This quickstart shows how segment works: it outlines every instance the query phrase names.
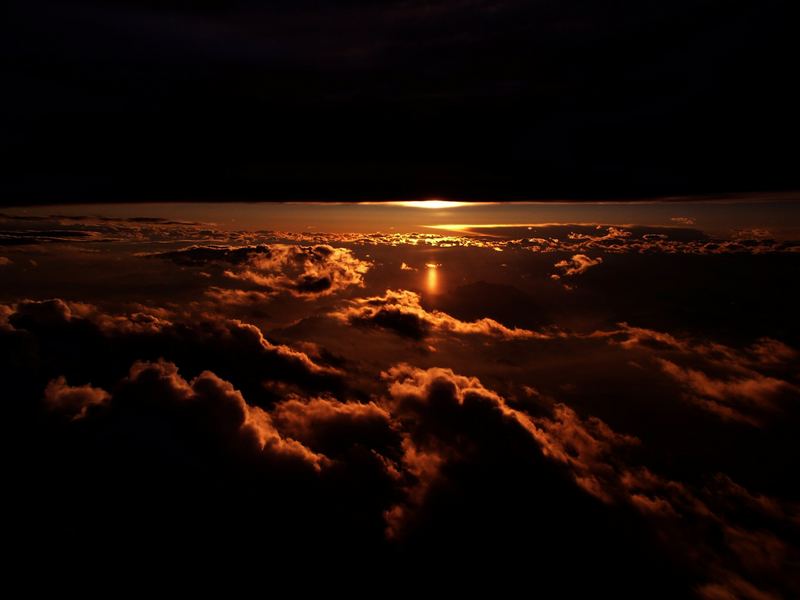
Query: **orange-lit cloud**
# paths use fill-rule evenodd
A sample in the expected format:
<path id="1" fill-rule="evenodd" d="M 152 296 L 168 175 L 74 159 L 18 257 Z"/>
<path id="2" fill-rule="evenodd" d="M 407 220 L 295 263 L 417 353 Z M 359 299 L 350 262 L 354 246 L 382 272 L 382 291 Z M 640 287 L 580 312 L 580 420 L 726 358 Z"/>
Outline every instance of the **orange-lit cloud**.
<path id="1" fill-rule="evenodd" d="M 189 430 L 190 435 L 213 435 L 217 443 L 233 452 L 240 452 L 257 457 L 269 463 L 278 463 L 309 467 L 317 471 L 326 461 L 325 457 L 314 453 L 295 440 L 284 438 L 275 428 L 268 413 L 256 407 L 248 406 L 240 392 L 211 372 L 205 371 L 189 382 L 181 377 L 176 366 L 171 363 L 161 361 L 154 363 L 136 362 L 112 402 L 123 404 L 136 401 L 137 396 L 145 394 L 153 411 L 186 411 L 180 425 L 189 428 L 196 428 L 197 432 Z"/>
<path id="2" fill-rule="evenodd" d="M 223 270 L 224 275 L 229 278 L 249 283 L 264 291 L 275 293 L 285 292 L 298 297 L 322 296 L 332 294 L 347 287 L 363 285 L 363 277 L 370 267 L 370 262 L 356 258 L 350 250 L 322 244 L 313 246 L 273 244 L 241 247 L 211 247 L 195 246 L 181 250 L 155 255 L 183 264 L 193 265 L 220 264 L 230 264 L 231 268 Z"/>
<path id="3" fill-rule="evenodd" d="M 45 406 L 52 410 L 68 416 L 74 419 L 78 419 L 86 416 L 88 409 L 106 404 L 110 399 L 110 395 L 103 389 L 92 387 L 91 385 L 71 386 L 67 384 L 66 380 L 63 376 L 49 382 L 44 393 L 44 400 Z"/>
<path id="4" fill-rule="evenodd" d="M 717 414 L 726 419 L 739 420 L 757 425 L 758 420 L 750 414 L 753 409 L 760 411 L 773 411 L 777 410 L 776 401 L 781 394 L 794 389 L 794 387 L 782 380 L 752 372 L 747 376 L 734 376 L 728 379 L 719 379 L 710 377 L 702 371 L 690 368 L 683 368 L 668 360 L 660 359 L 663 371 L 683 384 L 690 392 L 690 398 L 708 410 Z"/>
<path id="5" fill-rule="evenodd" d="M 434 334 L 453 333 L 463 335 L 482 335 L 506 340 L 535 339 L 547 339 L 549 335 L 525 329 L 510 328 L 492 319 L 486 318 L 470 322 L 461 321 L 441 311 L 428 311 L 421 306 L 419 294 L 406 290 L 387 290 L 385 295 L 358 299 L 349 302 L 347 306 L 332 313 L 338 319 L 357 325 L 368 325 L 390 330 L 398 334 L 415 339 L 422 339 Z"/>
<path id="6" fill-rule="evenodd" d="M 593 259 L 583 254 L 576 254 L 570 259 L 557 262 L 554 267 L 562 270 L 561 275 L 554 274 L 550 277 L 558 279 L 562 276 L 565 277 L 580 275 L 584 273 L 590 268 L 599 265 L 604 261 L 599 257 Z"/>

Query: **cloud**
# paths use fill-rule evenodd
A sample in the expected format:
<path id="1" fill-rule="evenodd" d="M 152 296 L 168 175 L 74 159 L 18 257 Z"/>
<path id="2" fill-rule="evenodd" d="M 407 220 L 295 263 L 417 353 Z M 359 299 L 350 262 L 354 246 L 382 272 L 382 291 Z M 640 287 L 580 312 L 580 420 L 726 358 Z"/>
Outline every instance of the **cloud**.
<path id="1" fill-rule="evenodd" d="M 555 274 L 551 276 L 554 279 L 558 279 L 562 276 L 566 277 L 580 275 L 584 273 L 590 268 L 601 264 L 603 261 L 601 257 L 593 259 L 583 254 L 576 254 L 571 259 L 559 261 L 555 264 L 555 268 L 562 269 L 562 275 Z"/>
<path id="2" fill-rule="evenodd" d="M 420 369 L 407 364 L 399 364 L 382 374 L 388 385 L 387 408 L 397 420 L 404 434 L 402 465 L 408 476 L 405 501 L 386 510 L 387 534 L 393 538 L 400 537 L 427 501 L 431 489 L 443 476 L 443 470 L 447 464 L 461 459 L 480 446 L 480 442 L 504 438 L 497 430 L 509 430 L 506 440 L 521 435 L 526 438 L 525 428 L 509 413 L 502 398 L 482 385 L 478 379 L 455 374 L 452 370 L 440 368 Z"/>
<path id="3" fill-rule="evenodd" d="M 689 226 L 694 225 L 696 221 L 693 217 L 677 216 L 679 217 L 671 217 L 669 220 L 680 225 L 684 225 Z"/>
<path id="4" fill-rule="evenodd" d="M 12 260 L 6 257 L 2 256 L 0 256 L 0 267 L 7 266 L 13 264 Z"/>
<path id="5" fill-rule="evenodd" d="M 532 256 L 532 250 L 611 260 L 601 253 L 698 252 L 713 241 L 664 230 L 569 225 L 517 237 L 514 230 L 491 237 L 351 235 L 329 238 L 331 245 L 371 246 L 347 251 L 375 262 L 359 283 L 336 274 L 328 291 L 343 283 L 348 298 L 314 304 L 296 300 L 326 295 L 317 278 L 302 292 L 306 261 L 336 273 L 319 251 L 290 250 L 284 256 L 260 240 L 280 236 L 269 231 L 155 261 L 128 258 L 169 283 L 164 295 L 143 276 L 132 294 L 101 274 L 83 297 L 70 289 L 60 300 L 20 300 L 0 307 L 0 370 L 8 415 L 4 432 L 27 471 L 11 488 L 30 503 L 27 539 L 80 539 L 97 548 L 116 548 L 136 535 L 202 551 L 211 546 L 247 554 L 254 540 L 265 540 L 256 560 L 316 554 L 415 576 L 457 565 L 463 573 L 512 578 L 535 569 L 541 582 L 562 582 L 578 570 L 595 590 L 647 591 L 654 580 L 668 587 L 667 597 L 685 597 L 691 589 L 708 597 L 775 595 L 794 597 L 788 565 L 795 565 L 792 526 L 798 522 L 791 479 L 782 476 L 796 458 L 792 443 L 798 385 L 793 333 L 733 333 L 742 343 L 710 341 L 689 319 L 678 328 L 658 326 L 662 304 L 645 304 L 630 290 L 629 316 L 608 310 L 608 287 L 582 290 L 587 306 L 577 292 L 554 312 L 541 307 L 564 300 L 562 287 L 541 281 L 558 257 Z M 411 290 L 384 290 L 389 277 L 400 277 L 398 253 L 412 265 L 443 261 L 450 272 L 434 310 Z M 497 268 L 493 248 L 505 249 L 503 277 L 539 273 L 524 294 L 502 285 L 454 287 Z M 40 262 L 40 275 L 6 293 L 50 294 L 61 280 L 48 277 L 65 263 L 60 246 Z M 596 274 L 628 278 L 630 266 L 651 259 L 631 256 Z M 258 321 L 232 319 L 235 306 L 263 305 Z M 171 294 L 179 283 L 196 280 L 184 305 Z M 141 221 L 108 227 L 184 227 Z M 326 246 L 312 234 L 303 235 L 305 249 Z M 742 252 L 778 247 L 763 239 Z M 583 268 L 569 259 L 558 271 Z M 393 333 L 425 344 L 398 343 Z M 614 323 L 625 315 L 641 326 Z M 373 287 L 353 298 L 362 283 Z M 399 250 L 381 245 L 420 246 Z"/>
<path id="6" fill-rule="evenodd" d="M 53 426 L 70 428 L 56 437 L 73 436 L 68 451 L 87 446 L 87 455 L 70 455 L 69 479 L 78 463 L 90 479 L 105 471 L 125 481 L 140 471 L 142 488 L 151 494 L 157 477 L 176 477 L 192 501 L 182 511 L 225 505 L 225 514 L 205 515 L 200 522 L 242 523 L 258 535 L 274 527 L 273 539 L 321 542 L 333 531 L 384 560 L 405 560 L 425 550 L 472 554 L 473 566 L 488 560 L 486 550 L 494 541 L 535 539 L 540 548 L 530 550 L 538 565 L 570 551 L 570 567 L 635 560 L 640 547 L 609 542 L 619 531 L 656 532 L 660 541 L 641 557 L 643 573 L 664 561 L 660 552 L 698 564 L 699 591 L 710 594 L 746 585 L 761 591 L 787 575 L 761 546 L 791 559 L 793 550 L 783 538 L 762 533 L 753 518 L 787 520 L 790 511 L 780 502 L 722 478 L 702 490 L 647 468 L 636 453 L 644 442 L 541 392 L 524 394 L 530 403 L 512 401 L 475 378 L 444 368 L 397 364 L 383 372 L 380 392 L 356 399 L 347 392 L 303 393 L 282 391 L 268 403 L 257 395 L 265 382 L 283 380 L 313 389 L 304 378 L 329 367 L 317 362 L 321 352 L 306 352 L 270 343 L 254 326 L 223 319 L 186 321 L 168 312 L 109 314 L 91 305 L 53 300 L 19 303 L 9 315 L 9 332 L 36 339 L 41 363 L 66 369 L 67 376 L 50 377 L 44 393 L 45 406 L 73 419 Z M 733 359 L 729 348 L 695 345 L 679 337 L 648 330 L 625 327 L 584 340 L 612 344 L 624 351 L 687 353 L 722 363 Z M 114 364 L 150 352 L 151 341 L 179 360 L 133 360 L 119 378 L 101 360 L 103 350 Z M 789 358 L 791 350 L 763 340 L 738 356 L 758 366 L 773 346 Z M 79 364 L 92 360 L 92 373 L 112 372 L 100 388 L 87 384 Z M 397 292 L 373 299 L 381 307 L 388 301 L 419 307 L 418 297 Z M 70 340 L 81 356 L 73 365 L 57 352 L 58 340 Z M 201 349 L 206 361 L 198 362 L 189 351 L 171 351 L 171 346 Z M 257 380 L 252 400 L 237 381 Z M 271 370 L 256 357 L 265 353 L 280 366 Z M 721 550 L 707 544 L 708 530 L 718 537 Z M 202 497 L 218 484 L 225 494 Z M 209 366 L 213 364 L 234 375 L 223 377 Z M 432 320 L 434 331 L 458 331 L 452 324 L 439 329 Z M 582 555 L 575 545 L 588 544 L 592 551 Z M 286 374 L 290 364 L 302 366 L 296 374 Z M 233 355 L 228 363 L 211 350 Z M 197 527 L 195 517 L 178 517 Z M 597 557 L 595 548 L 605 548 L 606 555 Z"/>
<path id="7" fill-rule="evenodd" d="M 237 383 L 255 402 L 270 403 L 272 394 L 263 384 L 265 380 L 286 382 L 309 390 L 340 389 L 343 385 L 343 373 L 337 368 L 316 362 L 304 352 L 268 341 L 258 327 L 241 321 L 208 314 L 170 314 L 159 310 L 114 314 L 108 313 L 92 305 L 54 299 L 45 301 L 20 301 L 6 319 L 13 333 L 31 339 L 39 347 L 37 360 L 42 370 L 62 369 L 60 373 L 53 373 L 50 378 L 64 374 L 68 381 L 101 378 L 105 384 L 113 383 L 121 374 L 121 366 L 139 360 L 167 359 L 192 372 L 212 370 Z M 70 346 L 63 345 L 63 340 L 69 340 Z"/>
<path id="8" fill-rule="evenodd" d="M 593 335 L 607 337 L 608 341 L 633 351 L 646 351 L 660 370 L 685 390 L 684 397 L 695 405 L 724 419 L 759 426 L 767 419 L 778 415 L 799 390 L 793 365 L 798 352 L 780 341 L 762 337 L 749 346 L 737 349 L 718 343 L 680 338 L 665 332 L 630 326 L 623 323 L 619 332 L 597 332 Z"/>
<path id="9" fill-rule="evenodd" d="M 309 399 L 293 398 L 277 403 L 271 412 L 271 419 L 284 434 L 326 454 L 337 455 L 353 445 L 361 445 L 366 448 L 388 453 L 392 447 L 399 447 L 399 442 L 392 418 L 388 411 L 374 403 L 342 402 L 335 399 L 322 397 Z"/>
<path id="10" fill-rule="evenodd" d="M 330 295 L 351 286 L 363 286 L 363 277 L 372 264 L 356 257 L 351 250 L 323 244 L 312 246 L 273 244 L 241 247 L 207 246 L 195 246 L 181 250 L 151 255 L 173 261 L 178 264 L 196 266 L 215 265 L 232 265 L 222 271 L 226 277 L 253 285 L 260 291 L 276 294 L 283 292 L 299 297 L 310 297 Z M 217 299 L 224 298 L 224 294 L 217 294 Z M 232 299 L 241 301 L 241 297 Z"/>
<path id="11" fill-rule="evenodd" d="M 177 365 L 164 361 L 134 363 L 111 402 L 111 410 L 155 413 L 185 431 L 191 443 L 202 444 L 211 443 L 223 451 L 254 457 L 270 466 L 308 467 L 317 472 L 326 461 L 324 456 L 314 453 L 297 441 L 283 437 L 273 425 L 270 415 L 261 409 L 247 404 L 239 391 L 210 371 L 204 371 L 189 382 L 179 375 Z"/>
<path id="12" fill-rule="evenodd" d="M 690 390 L 690 398 L 706 409 L 719 415 L 724 419 L 739 420 L 756 425 L 758 421 L 752 414 L 752 410 L 771 412 L 777 409 L 776 402 L 781 394 L 796 388 L 782 380 L 755 373 L 745 377 L 735 377 L 727 379 L 719 379 L 710 377 L 700 370 L 683 368 L 668 360 L 660 359 L 662 370 Z"/>
<path id="13" fill-rule="evenodd" d="M 68 386 L 63 376 L 49 382 L 45 389 L 44 396 L 45 407 L 66 415 L 73 419 L 84 418 L 92 407 L 102 406 L 110 400 L 110 396 L 105 390 L 88 385 L 76 386 Z"/>
<path id="14" fill-rule="evenodd" d="M 270 292 L 266 292 L 257 290 L 249 290 L 235 289 L 212 286 L 205 291 L 205 296 L 222 307 L 248 307 L 252 306 L 265 305 L 274 294 Z"/>
<path id="15" fill-rule="evenodd" d="M 727 571 L 722 571 L 718 580 L 704 584 L 698 587 L 697 592 L 698 596 L 704 600 L 778 600 L 780 596 L 765 591 L 754 585 L 738 574 Z"/>
<path id="16" fill-rule="evenodd" d="M 749 228 L 745 229 L 738 229 L 733 232 L 733 239 L 750 241 L 753 240 L 768 240 L 774 235 L 769 230 L 762 228 Z"/>
<path id="17" fill-rule="evenodd" d="M 791 520 L 792 510 L 772 498 L 752 493 L 723 475 L 718 475 L 709 486 L 698 490 L 687 484 L 658 474 L 638 462 L 633 453 L 643 442 L 632 436 L 616 432 L 597 417 L 581 418 L 572 408 L 557 402 L 543 415 L 532 415 L 511 406 L 504 397 L 483 386 L 477 378 L 458 375 L 449 369 L 436 368 L 422 369 L 401 363 L 382 374 L 388 384 L 387 409 L 397 420 L 404 435 L 402 464 L 405 475 L 405 499 L 386 511 L 388 535 L 402 537 L 418 523 L 443 486 L 454 486 L 460 464 L 475 465 L 498 449 L 518 457 L 526 455 L 533 461 L 511 477 L 538 477 L 539 485 L 545 485 L 544 466 L 534 458 L 538 456 L 566 470 L 580 489 L 607 505 L 630 507 L 658 531 L 664 547 L 677 561 L 687 557 L 704 565 L 696 575 L 705 582 L 697 588 L 707 592 L 744 586 L 763 594 L 787 581 L 787 558 L 798 553 L 776 534 L 758 527 L 759 520 Z M 710 529 L 722 540 L 723 550 L 709 540 Z M 733 582 L 729 573 L 739 573 L 740 583 Z M 565 489 L 556 493 L 569 497 Z"/>
<path id="18" fill-rule="evenodd" d="M 33 246 L 52 243 L 80 245 L 103 243 L 188 243 L 197 245 L 180 250 L 156 253 L 180 264 L 198 266 L 207 261 L 229 261 L 242 267 L 241 259 L 260 247 L 301 246 L 308 248 L 333 244 L 355 246 L 477 248 L 532 251 L 538 253 L 560 252 L 578 254 L 598 252 L 620 254 L 634 253 L 697 254 L 747 254 L 788 253 L 800 251 L 797 240 L 776 240 L 770 232 L 757 228 L 734 230 L 729 238 L 713 238 L 696 229 L 689 228 L 692 224 L 674 219 L 691 219 L 687 217 L 673 217 L 673 222 L 684 227 L 659 227 L 622 224 L 572 223 L 548 223 L 523 226 L 495 226 L 444 225 L 432 227 L 449 231 L 445 233 L 343 233 L 225 230 L 206 224 L 147 217 L 120 218 L 56 215 L 48 217 L 0 216 L 0 246 Z M 248 277 L 262 283 L 268 275 L 255 268 Z M 239 275 L 239 268 L 230 271 L 235 275 Z"/>
<path id="19" fill-rule="evenodd" d="M 798 355 L 797 351 L 780 341 L 768 338 L 761 338 L 752 345 L 749 350 L 759 363 L 766 365 L 775 365 L 786 364 L 795 359 Z"/>
<path id="20" fill-rule="evenodd" d="M 388 532 L 393 536 L 400 535 L 405 523 L 424 502 L 430 489 L 442 475 L 447 464 L 501 443 L 513 445 L 513 450 L 531 459 L 542 456 L 566 468 L 576 484 L 586 492 L 605 502 L 611 502 L 627 496 L 613 461 L 613 451 L 620 446 L 636 445 L 640 442 L 634 437 L 616 433 L 599 419 L 592 417 L 584 421 L 570 408 L 562 404 L 553 406 L 550 416 L 535 418 L 510 406 L 502 396 L 484 387 L 477 378 L 458 375 L 449 369 L 437 368 L 422 369 L 400 363 L 382 374 L 388 385 L 388 406 L 391 413 L 399 422 L 405 435 L 403 464 L 413 478 L 407 490 L 407 501 L 387 511 Z"/>
<path id="21" fill-rule="evenodd" d="M 4 304 L 0 304 L 0 330 L 6 328 L 11 329 L 8 319 L 15 311 L 14 307 Z"/>
<path id="22" fill-rule="evenodd" d="M 421 306 L 420 297 L 417 293 L 406 290 L 387 290 L 383 296 L 368 297 L 349 301 L 346 306 L 331 313 L 336 318 L 353 325 L 378 327 L 415 340 L 421 340 L 436 334 L 480 335 L 504 340 L 549 339 L 549 335 L 529 330 L 518 328 L 510 328 L 490 318 L 485 318 L 469 322 L 459 320 L 446 313 L 439 311 L 429 311 Z"/>
<path id="23" fill-rule="evenodd" d="M 574 410 L 563 404 L 554 404 L 551 417 L 543 417 L 531 422 L 530 429 L 543 448 L 546 454 L 568 465 L 573 473 L 577 484 L 591 494 L 604 501 L 611 501 L 617 491 L 612 488 L 617 485 L 615 470 L 610 463 L 612 451 L 618 447 L 636 445 L 641 442 L 633 436 L 619 434 L 613 431 L 602 421 L 595 417 L 581 419 Z"/>

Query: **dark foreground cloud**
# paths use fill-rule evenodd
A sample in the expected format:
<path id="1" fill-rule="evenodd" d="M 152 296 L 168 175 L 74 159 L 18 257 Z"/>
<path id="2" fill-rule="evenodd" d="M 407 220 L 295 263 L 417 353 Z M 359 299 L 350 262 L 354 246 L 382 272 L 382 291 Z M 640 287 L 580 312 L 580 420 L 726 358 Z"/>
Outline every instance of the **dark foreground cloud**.
<path id="1" fill-rule="evenodd" d="M 262 384 L 267 378 L 310 389 L 339 389 L 343 384 L 343 373 L 335 367 L 316 363 L 303 352 L 268 341 L 257 327 L 240 321 L 209 315 L 173 316 L 173 320 L 156 310 L 118 314 L 107 313 L 91 305 L 54 299 L 45 301 L 23 301 L 5 309 L 6 328 L 1 331 L 12 362 L 31 372 L 32 376 L 54 378 L 65 374 L 70 382 L 110 385 L 136 360 L 156 360 L 162 358 L 175 361 L 191 373 L 197 374 L 208 368 L 235 380 L 256 401 L 269 402 L 269 393 Z M 25 350 L 25 356 L 13 357 L 14 352 Z"/>
<path id="2" fill-rule="evenodd" d="M 475 378 L 446 368 L 393 364 L 371 394 L 360 393 L 356 377 L 341 387 L 342 371 L 314 360 L 305 352 L 269 342 L 255 326 L 233 321 L 181 321 L 177 314 L 108 314 L 91 305 L 54 300 L 21 302 L 2 311 L 3 371 L 17 430 L 7 429 L 8 440 L 27 456 L 22 471 L 14 475 L 20 514 L 36 539 L 80 535 L 81 544 L 127 552 L 142 545 L 147 551 L 226 552 L 243 560 L 287 561 L 300 549 L 319 548 L 333 565 L 355 560 L 377 573 L 406 572 L 403 585 L 443 577 L 442 569 L 467 568 L 457 587 L 504 576 L 503 585 L 527 581 L 533 572 L 541 585 L 557 585 L 566 593 L 611 589 L 620 597 L 701 595 L 790 593 L 797 590 L 789 569 L 797 554 L 790 535 L 795 507 L 785 501 L 752 492 L 722 474 L 700 483 L 680 481 L 647 466 L 636 453 L 645 442 L 588 415 L 527 389 L 528 403 L 501 395 Z M 650 347 L 745 370 L 787 359 L 793 351 L 767 340 L 739 355 L 721 346 L 690 346 L 681 339 L 643 329 L 625 328 L 584 338 L 630 351 Z M 443 314 L 426 315 L 410 295 L 402 305 L 420 311 L 439 335 L 490 334 Z M 54 492 L 69 485 L 72 494 L 53 503 Z M 270 540 L 253 554 L 252 539 Z M 551 337 L 527 337 L 526 342 L 548 343 Z M 389 293 L 376 306 L 404 297 Z M 574 571 L 591 574 L 585 579 L 569 580 Z"/>

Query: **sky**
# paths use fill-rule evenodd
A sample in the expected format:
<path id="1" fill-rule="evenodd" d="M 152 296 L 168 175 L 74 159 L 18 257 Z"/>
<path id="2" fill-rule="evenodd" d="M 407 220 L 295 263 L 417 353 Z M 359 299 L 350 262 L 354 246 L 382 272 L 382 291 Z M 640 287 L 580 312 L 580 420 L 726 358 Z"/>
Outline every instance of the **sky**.
<path id="1" fill-rule="evenodd" d="M 6 5 L 2 45 L 5 56 L 1 203 L 232 200 L 401 200 L 429 198 L 499 200 L 646 198 L 679 194 L 757 192 L 798 189 L 800 183 L 792 151 L 800 132 L 793 72 L 798 48 L 793 4 L 782 0 L 652 0 L 532 1 L 510 0 L 395 0 L 387 2 L 254 1 L 13 0 Z"/>

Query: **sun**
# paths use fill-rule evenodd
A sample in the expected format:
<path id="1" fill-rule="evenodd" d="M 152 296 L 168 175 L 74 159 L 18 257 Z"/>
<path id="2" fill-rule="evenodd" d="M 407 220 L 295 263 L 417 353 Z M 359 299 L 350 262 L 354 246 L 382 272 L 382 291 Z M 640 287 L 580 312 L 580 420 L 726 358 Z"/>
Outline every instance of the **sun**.
<path id="1" fill-rule="evenodd" d="M 433 200 L 415 201 L 403 201 L 391 203 L 396 205 L 413 208 L 432 209 L 444 209 L 455 208 L 469 205 L 473 203 L 466 202 L 450 201 L 431 199 Z"/>

